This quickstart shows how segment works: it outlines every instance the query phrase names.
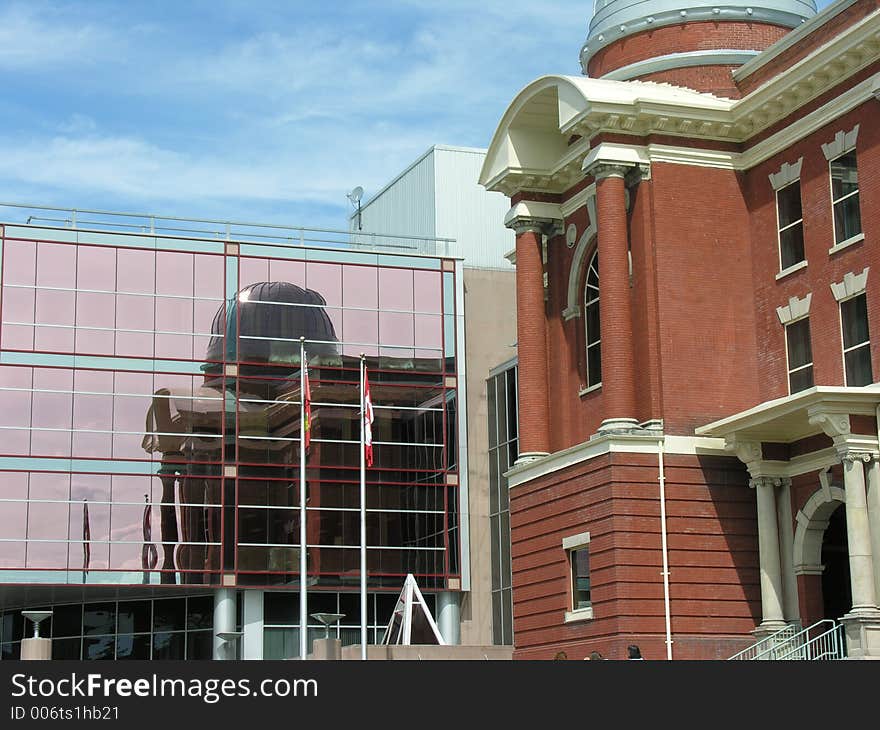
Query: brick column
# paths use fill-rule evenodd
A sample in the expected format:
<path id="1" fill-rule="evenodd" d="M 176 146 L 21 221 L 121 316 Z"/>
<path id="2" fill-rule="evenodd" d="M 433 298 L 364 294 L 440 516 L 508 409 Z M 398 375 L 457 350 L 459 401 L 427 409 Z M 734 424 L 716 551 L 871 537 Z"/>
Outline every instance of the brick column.
<path id="1" fill-rule="evenodd" d="M 600 432 L 627 430 L 637 426 L 635 387 L 633 368 L 633 331 L 630 292 L 629 246 L 624 177 L 629 168 L 625 165 L 600 163 L 594 165 L 588 170 L 596 180 L 597 231 L 600 278 L 600 318 L 603 407 L 605 418 L 599 428 Z"/>
<path id="2" fill-rule="evenodd" d="M 516 233 L 517 350 L 518 354 L 518 411 L 520 456 L 517 463 L 534 460 L 550 453 L 546 323 L 544 299 L 542 247 L 542 233 L 546 223 L 536 219 L 519 218 L 508 224 Z"/>

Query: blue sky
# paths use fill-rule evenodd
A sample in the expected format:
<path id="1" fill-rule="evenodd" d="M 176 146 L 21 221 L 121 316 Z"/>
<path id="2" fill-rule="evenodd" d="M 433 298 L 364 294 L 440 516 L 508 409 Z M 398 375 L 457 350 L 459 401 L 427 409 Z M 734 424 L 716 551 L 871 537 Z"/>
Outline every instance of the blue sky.
<path id="1" fill-rule="evenodd" d="M 189 0 L 46 2 L 0 2 L 0 200 L 64 206 L 345 229 L 351 207 L 344 194 L 359 184 L 368 198 L 433 144 L 485 147 L 509 101 L 530 80 L 547 73 L 579 74 L 578 53 L 587 32 L 590 3 L 571 0 L 512 1 L 492 0 L 239 0 Z"/>

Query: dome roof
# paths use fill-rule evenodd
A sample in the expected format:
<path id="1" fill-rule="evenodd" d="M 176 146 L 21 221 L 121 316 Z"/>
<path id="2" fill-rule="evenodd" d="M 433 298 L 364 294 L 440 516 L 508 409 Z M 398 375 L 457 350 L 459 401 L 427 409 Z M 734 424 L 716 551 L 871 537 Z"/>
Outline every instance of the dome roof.
<path id="1" fill-rule="evenodd" d="M 817 13 L 815 0 L 762 0 L 757 3 L 725 4 L 700 2 L 690 3 L 679 0 L 595 0 L 594 14 L 590 23 L 588 36 L 581 50 L 580 61 L 585 74 L 590 57 L 603 47 L 628 36 L 654 28 L 696 21 L 748 21 L 794 28 Z"/>
<path id="2" fill-rule="evenodd" d="M 253 363 L 298 361 L 300 349 L 299 338 L 306 337 L 309 355 L 329 356 L 337 353 L 337 338 L 333 324 L 324 308 L 326 301 L 320 293 L 286 282 L 258 282 L 242 288 L 234 301 L 222 305 L 215 316 L 212 326 L 212 336 L 205 356 L 210 360 L 223 360 L 224 335 L 227 351 L 233 353 L 236 338 L 239 346 L 238 359 Z M 293 304 L 310 306 L 284 306 Z M 237 325 L 239 338 L 235 337 Z M 248 339 L 252 337 L 268 339 Z"/>

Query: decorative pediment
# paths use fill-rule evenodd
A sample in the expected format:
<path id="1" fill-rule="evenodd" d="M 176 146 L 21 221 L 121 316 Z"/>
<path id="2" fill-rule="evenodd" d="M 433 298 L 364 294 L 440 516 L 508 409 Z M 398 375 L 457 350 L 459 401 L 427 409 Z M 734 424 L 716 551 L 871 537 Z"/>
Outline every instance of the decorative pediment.
<path id="1" fill-rule="evenodd" d="M 865 267 L 865 269 L 858 275 L 851 272 L 845 274 L 843 280 L 838 283 L 832 283 L 830 286 L 836 300 L 839 301 L 855 296 L 865 291 L 869 267 Z"/>

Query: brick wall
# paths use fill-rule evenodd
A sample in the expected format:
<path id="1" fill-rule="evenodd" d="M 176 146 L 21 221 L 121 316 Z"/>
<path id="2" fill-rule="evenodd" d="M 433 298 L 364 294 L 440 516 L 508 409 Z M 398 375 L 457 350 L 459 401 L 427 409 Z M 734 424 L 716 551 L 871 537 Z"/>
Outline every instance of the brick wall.
<path id="1" fill-rule="evenodd" d="M 718 49 L 763 50 L 789 32 L 788 28 L 767 24 L 730 21 L 700 21 L 662 27 L 628 36 L 597 51 L 588 61 L 588 76 L 598 78 L 614 70 L 647 59 L 677 53 Z"/>
<path id="2" fill-rule="evenodd" d="M 811 291 L 810 323 L 815 383 L 821 385 L 840 385 L 844 383 L 839 308 L 829 284 L 841 281 L 847 272 L 859 273 L 870 265 L 867 289 L 869 325 L 872 335 L 872 363 L 875 379 L 880 373 L 880 295 L 876 278 L 880 271 L 880 252 L 877 247 L 880 235 L 880 130 L 875 122 L 880 116 L 880 102 L 871 100 L 753 169 L 745 177 L 744 187 L 751 225 L 758 348 L 758 383 L 761 402 L 788 394 L 784 329 L 777 316 L 776 308 L 787 304 L 790 297 L 802 298 Z M 834 242 L 828 163 L 820 145 L 832 141 L 838 129 L 848 131 L 858 123 L 860 127 L 857 143 L 861 219 L 865 240 L 830 256 L 829 251 Z M 801 195 L 804 220 L 804 244 L 807 267 L 776 281 L 775 276 L 779 271 L 778 242 L 775 197 L 768 175 L 779 170 L 783 162 L 795 163 L 801 156 L 804 160 L 801 172 Z"/>
<path id="3" fill-rule="evenodd" d="M 860 0 L 855 3 L 805 36 L 797 43 L 740 81 L 737 85 L 744 96 L 792 66 L 832 39 L 846 28 L 851 26 L 868 15 L 880 8 L 880 0 Z"/>
<path id="4" fill-rule="evenodd" d="M 511 513 L 516 659 L 550 659 L 562 648 L 570 658 L 581 658 L 596 649 L 609 659 L 624 658 L 627 644 L 638 643 L 647 659 L 666 659 L 660 514 L 657 456 L 646 454 L 608 454 L 512 489 Z M 737 459 L 668 455 L 665 463 L 668 560 L 670 571 L 670 607 L 674 659 L 724 659 L 752 642 L 749 633 L 760 620 L 756 514 L 753 493 L 745 486 L 747 477 Z M 564 624 L 563 617 L 570 604 L 569 572 L 562 538 L 588 531 L 590 535 L 590 561 L 593 620 Z"/>

